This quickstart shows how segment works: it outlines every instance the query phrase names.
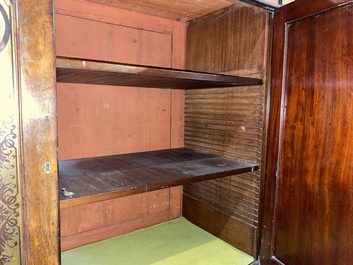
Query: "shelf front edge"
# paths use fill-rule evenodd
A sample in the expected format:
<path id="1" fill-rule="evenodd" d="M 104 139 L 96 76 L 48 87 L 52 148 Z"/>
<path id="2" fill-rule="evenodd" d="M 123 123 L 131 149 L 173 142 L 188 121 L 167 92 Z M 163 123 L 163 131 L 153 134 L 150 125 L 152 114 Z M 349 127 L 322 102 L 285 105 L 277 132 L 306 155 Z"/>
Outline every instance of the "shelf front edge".
<path id="1" fill-rule="evenodd" d="M 56 61 L 57 73 L 57 82 L 66 83 L 92 84 L 99 85 L 126 86 L 139 87 L 175 89 L 192 89 L 246 86 L 262 85 L 263 83 L 261 79 L 228 75 L 201 72 L 182 70 L 164 68 L 145 66 L 123 64 L 117 63 L 71 58 L 57 57 Z"/>

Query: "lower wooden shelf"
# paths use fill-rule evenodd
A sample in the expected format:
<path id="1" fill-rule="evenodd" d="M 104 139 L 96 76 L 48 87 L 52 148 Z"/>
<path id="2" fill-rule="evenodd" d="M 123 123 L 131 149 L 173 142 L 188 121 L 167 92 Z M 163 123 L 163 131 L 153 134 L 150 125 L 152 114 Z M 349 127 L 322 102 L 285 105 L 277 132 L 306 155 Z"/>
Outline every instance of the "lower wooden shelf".
<path id="1" fill-rule="evenodd" d="M 147 152 L 100 157 L 59 161 L 59 178 L 60 200 L 60 207 L 63 208 L 131 195 L 169 187 L 182 185 L 190 183 L 224 177 L 247 172 L 256 171 L 259 169 L 258 165 L 240 161 L 222 156 L 217 155 L 186 148 L 179 148 L 175 149 L 171 149 Z"/>

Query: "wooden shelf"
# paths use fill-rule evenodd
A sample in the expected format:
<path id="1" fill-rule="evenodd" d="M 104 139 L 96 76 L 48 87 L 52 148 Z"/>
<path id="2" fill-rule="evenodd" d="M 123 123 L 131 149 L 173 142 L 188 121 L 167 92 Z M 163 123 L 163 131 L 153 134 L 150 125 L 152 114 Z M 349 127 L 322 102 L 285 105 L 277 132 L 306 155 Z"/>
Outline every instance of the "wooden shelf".
<path id="1" fill-rule="evenodd" d="M 99 85 L 128 86 L 139 87 L 162 88 L 185 89 L 211 88 L 222 87 L 261 85 L 263 80 L 259 79 L 235 76 L 197 72 L 181 70 L 169 69 L 154 67 L 120 64 L 116 63 L 69 58 L 57 57 L 56 62 L 57 82 L 68 83 L 94 84 Z"/>
<path id="2" fill-rule="evenodd" d="M 70 160 L 59 161 L 59 173 L 60 203 L 62 208 L 115 198 L 169 187 L 182 185 L 194 182 L 209 180 L 247 172 L 256 171 L 259 169 L 258 165 L 240 161 L 217 155 L 186 148 L 164 150 L 120 155 L 101 157 Z M 63 194 L 62 189 L 76 194 L 70 197 Z"/>

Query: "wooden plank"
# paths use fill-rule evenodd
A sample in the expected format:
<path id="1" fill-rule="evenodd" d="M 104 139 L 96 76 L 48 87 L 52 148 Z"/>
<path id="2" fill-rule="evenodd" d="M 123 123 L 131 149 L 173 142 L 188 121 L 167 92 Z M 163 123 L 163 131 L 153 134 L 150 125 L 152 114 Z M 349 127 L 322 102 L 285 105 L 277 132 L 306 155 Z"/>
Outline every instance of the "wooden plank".
<path id="1" fill-rule="evenodd" d="M 84 19 L 85 20 L 90 20 L 99 21 L 111 24 L 117 24 L 122 26 L 162 33 L 172 33 L 173 29 L 173 21 L 168 19 L 142 14 L 137 12 L 110 7 L 109 6 L 91 2 L 84 0 L 55 0 L 55 13 Z"/>
<path id="2" fill-rule="evenodd" d="M 60 216 L 61 224 L 61 251 L 66 250 L 130 232 L 178 217 L 181 215 L 174 216 L 173 213 L 177 207 L 180 212 L 180 204 L 175 208 L 175 201 L 170 200 L 170 194 L 174 192 L 168 188 L 162 190 L 154 191 L 147 193 L 133 195 L 126 197 L 119 198 L 66 208 L 62 208 Z"/>
<path id="3" fill-rule="evenodd" d="M 125 0 L 88 0 L 89 2 L 93 2 L 105 5 L 108 5 L 120 8 L 131 10 L 138 12 L 154 15 L 158 17 L 164 17 L 175 20 L 182 21 L 186 22 L 206 15 L 218 11 L 233 4 L 227 0 L 197 0 L 199 1 L 189 0 L 168 1 L 162 0 L 147 0 L 143 1 Z"/>
<path id="4" fill-rule="evenodd" d="M 58 105 L 58 123 L 59 159 L 69 159 L 154 150 L 170 148 L 171 140 L 171 130 L 175 130 L 176 126 L 171 121 L 171 107 L 170 91 L 166 90 L 103 86 L 57 83 Z M 120 16 L 113 21 L 107 23 L 90 19 L 90 20 L 60 14 L 56 14 L 56 27 L 57 55 L 70 56 L 138 64 L 149 64 L 155 66 L 170 67 L 172 63 L 173 38 L 170 33 L 166 34 L 153 31 L 120 26 Z M 173 109 L 180 112 L 183 108 L 183 103 L 175 102 Z M 78 8 L 76 0 L 71 10 Z M 148 16 L 149 21 L 154 19 Z M 159 135 L 158 140 L 154 135 Z M 79 12 L 87 12 L 83 9 Z"/>
<path id="5" fill-rule="evenodd" d="M 119 154 L 130 152 L 140 152 L 150 150 L 166 149 L 170 147 L 170 127 L 174 127 L 170 122 L 170 93 L 166 90 L 150 89 L 105 87 L 101 87 L 85 85 L 58 84 L 58 98 L 60 99 L 58 108 L 59 114 L 59 159 L 69 159 Z M 178 109 L 177 104 L 173 108 Z"/>
<path id="6" fill-rule="evenodd" d="M 173 69 L 155 68 L 147 66 L 142 66 L 103 62 L 69 58 L 62 58 L 58 57 L 56 62 L 57 70 L 57 82 L 66 83 L 94 84 L 99 85 L 128 86 L 158 88 L 192 89 L 201 88 L 228 87 L 236 86 L 257 85 L 262 85 L 262 80 L 258 79 L 216 74 L 178 70 Z"/>
<path id="7" fill-rule="evenodd" d="M 108 23 L 97 20 L 89 20 L 60 14 L 56 14 L 56 39 L 57 45 L 56 52 L 56 56 L 80 58 L 132 64 L 144 64 L 152 66 L 167 67 L 171 67 L 172 55 L 172 32 L 157 32 L 154 30 L 148 30 L 144 28 L 135 28 L 125 27 L 119 24 L 119 19 Z"/>
<path id="8" fill-rule="evenodd" d="M 244 162 L 208 153 L 193 150 L 186 148 L 179 148 L 165 150 L 122 155 L 82 159 L 59 161 L 59 187 L 69 192 L 73 192 L 74 196 L 66 196 L 61 191 L 61 207 L 66 207 L 85 203 L 130 195 L 173 186 L 177 186 L 189 183 L 223 177 L 231 175 L 254 171 L 258 170 L 258 165 Z"/>
<path id="9" fill-rule="evenodd" d="M 44 265 L 50 264 L 54 265 L 59 264 L 59 245 L 58 230 L 59 226 L 58 207 L 57 154 L 56 97 L 54 51 L 53 8 L 51 0 L 41 0 L 34 2 L 30 0 L 6 1 L 6 4 L 13 4 L 16 20 L 13 32 L 19 35 L 14 37 L 17 47 L 15 57 L 19 66 L 18 73 L 18 78 L 14 78 L 19 85 L 19 90 L 15 91 L 19 94 L 21 130 L 20 159 L 21 188 L 23 199 L 21 206 L 23 216 L 21 225 L 23 229 L 20 234 L 23 248 L 21 252 L 22 260 L 15 260 L 9 263 L 33 264 Z M 2 228 L 17 233 L 12 227 L 16 225 L 10 214 L 7 218 L 11 219 L 12 225 L 7 227 L 2 224 Z M 6 200 L 16 200 L 8 194 Z M 2 192 L 6 193 L 10 191 L 3 188 Z M 2 256 L 7 254 L 2 252 Z"/>

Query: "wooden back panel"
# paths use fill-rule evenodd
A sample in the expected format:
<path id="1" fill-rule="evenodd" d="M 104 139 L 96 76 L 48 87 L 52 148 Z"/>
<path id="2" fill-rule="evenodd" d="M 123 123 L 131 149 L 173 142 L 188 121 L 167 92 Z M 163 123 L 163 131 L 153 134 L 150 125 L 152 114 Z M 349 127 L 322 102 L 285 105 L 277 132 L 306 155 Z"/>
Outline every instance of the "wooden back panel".
<path id="1" fill-rule="evenodd" d="M 182 129 L 183 93 L 173 93 L 168 90 L 125 87 L 115 87 L 88 85 L 58 84 L 58 125 L 59 159 L 68 159 L 162 149 L 168 148 L 177 143 L 182 147 Z M 184 24 L 173 22 L 169 20 L 161 20 L 154 25 L 151 21 L 148 31 L 142 28 L 136 28 L 136 24 L 133 20 L 129 26 L 127 21 L 119 21 L 119 17 L 115 16 L 115 22 L 111 16 L 112 11 L 105 7 L 106 13 L 102 12 L 101 17 L 106 17 L 104 23 L 98 18 L 90 19 L 91 13 L 83 15 L 85 11 L 91 11 L 90 5 L 96 6 L 97 10 L 101 6 L 87 2 L 86 7 L 74 16 L 73 11 L 76 6 L 83 9 L 82 1 L 72 2 L 70 9 L 66 11 L 65 1 L 58 1 L 56 9 L 56 32 L 57 56 L 64 56 L 166 67 L 176 67 L 183 68 L 183 60 L 173 64 L 173 50 L 178 40 L 178 33 L 173 36 L 173 29 L 182 28 Z M 140 20 L 153 20 L 152 16 L 140 15 Z M 183 48 L 177 48 L 183 58 Z M 165 27 L 161 27 L 161 22 L 166 23 Z M 156 27 L 153 31 L 149 28 Z M 179 46 L 183 46 L 182 40 Z"/>
<path id="2" fill-rule="evenodd" d="M 183 146 L 184 100 L 184 90 L 173 91 L 160 89 L 63 84 L 57 84 L 59 155 L 59 159 L 79 158 L 160 149 Z M 66 56 L 168 67 L 184 69 L 185 60 L 185 47 L 186 25 L 183 23 L 140 14 L 81 0 L 59 0 L 55 2 L 56 20 L 56 52 L 58 56 Z M 181 186 L 173 188 L 80 206 L 62 209 L 60 213 L 61 223 L 61 249 L 64 250 L 107 238 L 175 218 L 181 216 Z M 120 209 L 113 214 L 106 214 L 113 209 Z"/>

